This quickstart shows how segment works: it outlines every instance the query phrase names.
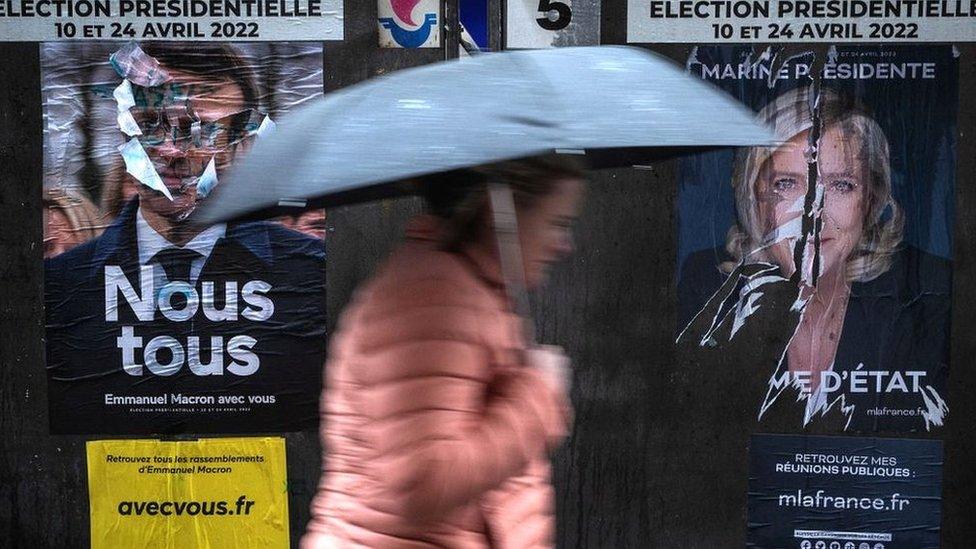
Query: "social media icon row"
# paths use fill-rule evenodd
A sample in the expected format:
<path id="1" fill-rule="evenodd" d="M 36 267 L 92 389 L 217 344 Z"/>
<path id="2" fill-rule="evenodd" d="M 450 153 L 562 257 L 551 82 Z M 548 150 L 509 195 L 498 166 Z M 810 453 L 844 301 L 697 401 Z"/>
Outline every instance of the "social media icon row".
<path id="1" fill-rule="evenodd" d="M 850 541 L 843 543 L 843 545 L 838 541 L 827 542 L 822 540 L 817 541 L 814 543 L 809 540 L 803 540 L 800 544 L 800 549 L 881 549 L 885 549 L 885 545 L 879 542 L 873 545 L 866 542 L 863 542 L 856 546 L 854 542 Z"/>

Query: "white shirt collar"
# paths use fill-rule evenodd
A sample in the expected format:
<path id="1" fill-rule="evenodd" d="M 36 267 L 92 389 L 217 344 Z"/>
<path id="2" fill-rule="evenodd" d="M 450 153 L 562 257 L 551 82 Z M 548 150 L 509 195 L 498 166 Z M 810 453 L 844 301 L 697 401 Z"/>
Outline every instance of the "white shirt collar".
<path id="1" fill-rule="evenodd" d="M 138 247 L 139 265 L 147 265 L 156 254 L 165 249 L 172 248 L 190 249 L 200 254 L 203 260 L 209 257 L 217 241 L 226 234 L 226 224 L 221 223 L 209 227 L 197 235 L 182 247 L 173 244 L 151 227 L 142 214 L 141 205 L 136 214 L 136 232 Z"/>

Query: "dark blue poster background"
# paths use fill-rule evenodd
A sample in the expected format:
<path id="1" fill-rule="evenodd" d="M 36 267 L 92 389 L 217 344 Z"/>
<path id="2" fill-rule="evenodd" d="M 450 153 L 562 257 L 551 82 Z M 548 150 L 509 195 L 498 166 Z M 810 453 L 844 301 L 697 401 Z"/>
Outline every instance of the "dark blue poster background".
<path id="1" fill-rule="evenodd" d="M 943 446 L 940 440 L 924 440 L 776 435 L 757 434 L 751 437 L 747 547 L 760 549 L 934 549 L 940 546 Z"/>
<path id="2" fill-rule="evenodd" d="M 482 50 L 486 50 L 489 46 L 488 39 L 488 0 L 459 0 L 459 11 L 461 23 L 474 40 L 476 45 Z"/>

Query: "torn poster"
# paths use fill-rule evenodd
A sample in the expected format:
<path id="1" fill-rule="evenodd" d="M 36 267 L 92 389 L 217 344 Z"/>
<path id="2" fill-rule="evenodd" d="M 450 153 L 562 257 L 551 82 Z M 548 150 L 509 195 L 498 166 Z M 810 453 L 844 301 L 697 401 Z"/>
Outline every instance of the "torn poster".
<path id="1" fill-rule="evenodd" d="M 279 117 L 322 93 L 322 46 L 293 43 L 247 44 L 169 42 L 133 43 L 45 44 L 41 47 L 44 115 L 45 298 L 50 425 L 53 433 L 147 434 L 272 432 L 302 429 L 316 422 L 325 337 L 325 246 L 320 234 L 297 220 L 314 212 L 268 222 L 239 222 L 206 226 L 195 223 L 191 214 L 200 202 L 233 193 L 232 167 L 256 140 L 271 134 Z"/>
<path id="2" fill-rule="evenodd" d="M 945 398 L 948 368 L 958 63 L 952 47 L 830 47 L 822 60 L 812 52 L 783 55 L 783 50 L 717 46 L 695 48 L 687 65 L 689 73 L 713 83 L 754 108 L 784 143 L 779 147 L 710 152 L 680 161 L 678 274 L 678 343 L 683 349 L 720 355 L 764 379 L 756 391 L 757 418 L 764 422 L 775 416 L 798 428 L 817 423 L 851 431 L 923 431 L 941 428 L 950 407 Z"/>

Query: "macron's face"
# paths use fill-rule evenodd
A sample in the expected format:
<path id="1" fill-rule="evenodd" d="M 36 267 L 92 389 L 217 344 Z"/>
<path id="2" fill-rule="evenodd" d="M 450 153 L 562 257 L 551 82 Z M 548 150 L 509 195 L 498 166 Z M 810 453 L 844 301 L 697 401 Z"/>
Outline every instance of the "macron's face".
<path id="1" fill-rule="evenodd" d="M 130 111 L 144 135 L 138 137 L 159 176 L 174 198 L 171 202 L 164 194 L 139 183 L 140 205 L 173 222 L 182 221 L 192 212 L 199 200 L 195 183 L 203 174 L 210 160 L 214 159 L 218 176 L 230 166 L 243 143 L 238 142 L 240 130 L 233 127 L 235 115 L 244 110 L 244 97 L 241 87 L 229 80 L 214 79 L 166 68 L 171 78 L 161 86 L 150 88 L 133 87 L 136 104 Z"/>

